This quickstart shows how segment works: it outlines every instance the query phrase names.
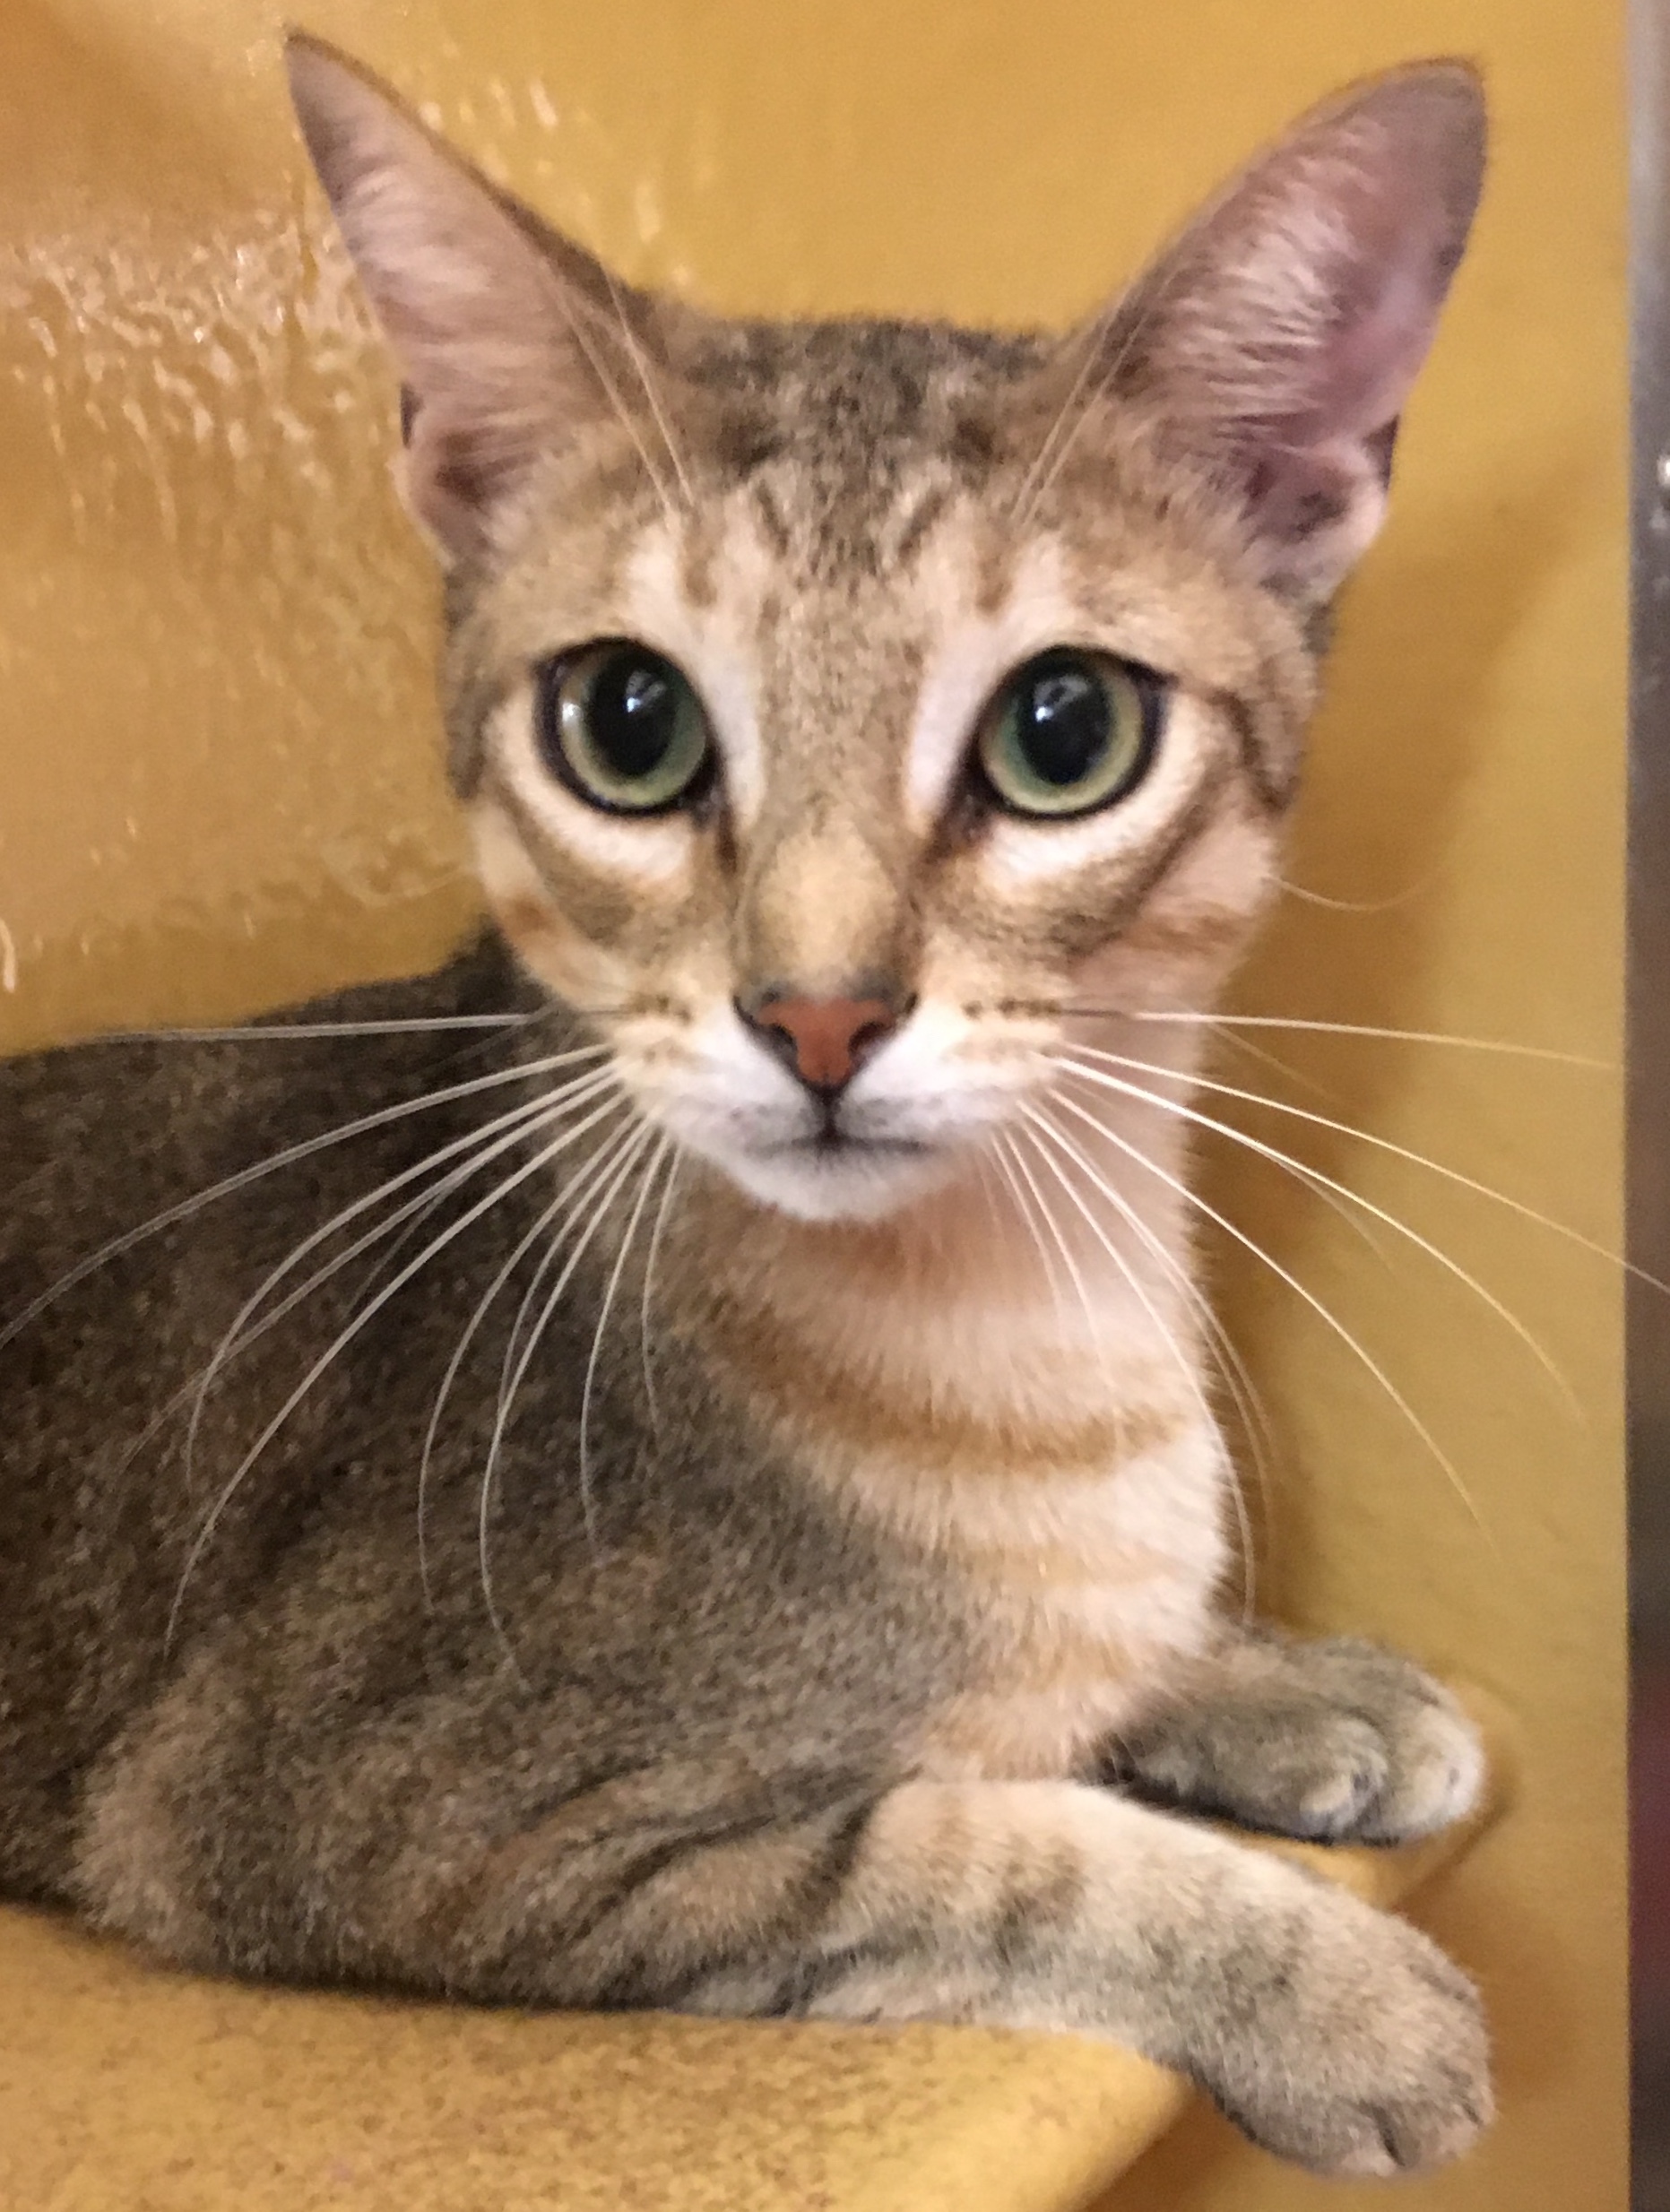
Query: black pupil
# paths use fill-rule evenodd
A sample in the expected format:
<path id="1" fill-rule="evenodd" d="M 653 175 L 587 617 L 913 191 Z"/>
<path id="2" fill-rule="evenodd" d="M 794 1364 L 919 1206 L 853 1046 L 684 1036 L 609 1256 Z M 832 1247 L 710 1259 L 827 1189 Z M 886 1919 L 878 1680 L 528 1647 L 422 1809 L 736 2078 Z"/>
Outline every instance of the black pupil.
<path id="1" fill-rule="evenodd" d="M 679 678 L 665 662 L 622 652 L 609 659 L 594 678 L 587 702 L 587 721 L 592 743 L 608 768 L 623 780 L 642 779 L 662 765 L 676 734 L 679 705 Z"/>
<path id="2" fill-rule="evenodd" d="M 1083 781 L 1104 754 L 1111 737 L 1111 709 L 1106 689 L 1097 677 L 1081 665 L 1069 661 L 1037 666 L 1020 685 L 1016 705 L 1017 739 L 1029 767 L 1043 781 L 1061 789 Z"/>

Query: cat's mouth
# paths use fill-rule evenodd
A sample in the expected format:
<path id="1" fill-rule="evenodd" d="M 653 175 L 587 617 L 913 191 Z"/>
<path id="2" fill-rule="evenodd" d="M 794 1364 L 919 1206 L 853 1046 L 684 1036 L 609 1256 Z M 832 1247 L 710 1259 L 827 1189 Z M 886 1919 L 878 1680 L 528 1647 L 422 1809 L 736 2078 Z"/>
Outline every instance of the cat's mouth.
<path id="1" fill-rule="evenodd" d="M 839 1155 L 862 1155 L 873 1158 L 925 1156 L 936 1148 L 922 1139 L 853 1128 L 851 1113 L 844 1113 L 842 1102 L 826 1098 L 816 1102 L 816 1126 L 785 1139 L 779 1148 L 789 1154 L 828 1158 Z"/>
<path id="2" fill-rule="evenodd" d="M 731 1154 L 723 1163 L 729 1175 L 746 1193 L 778 1210 L 804 1220 L 877 1219 L 904 1207 L 939 1179 L 949 1154 L 945 1146 L 920 1139 L 855 1133 L 829 1119 L 818 1129 Z"/>
<path id="3" fill-rule="evenodd" d="M 959 1148 L 931 1134 L 864 1124 L 870 1115 L 852 1112 L 844 1102 L 819 1102 L 816 1114 L 804 1113 L 774 1128 L 756 1126 L 746 1134 L 735 1125 L 697 1144 L 746 1194 L 780 1211 L 805 1220 L 877 1219 L 908 1205 L 941 1180 Z"/>
<path id="4" fill-rule="evenodd" d="M 828 1160 L 838 1156 L 868 1158 L 871 1160 L 926 1158 L 937 1148 L 921 1140 L 866 1136 L 844 1130 L 831 1119 L 811 1135 L 794 1138 L 775 1148 L 782 1155 Z"/>

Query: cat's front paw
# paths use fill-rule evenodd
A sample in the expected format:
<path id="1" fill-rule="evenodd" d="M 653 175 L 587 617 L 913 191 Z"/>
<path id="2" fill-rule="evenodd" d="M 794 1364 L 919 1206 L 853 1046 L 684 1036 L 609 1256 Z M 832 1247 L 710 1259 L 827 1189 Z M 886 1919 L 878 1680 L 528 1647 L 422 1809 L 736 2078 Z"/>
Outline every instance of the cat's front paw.
<path id="1" fill-rule="evenodd" d="M 1256 2009 L 1226 2044 L 1219 2062 L 1198 2069 L 1202 2085 L 1229 2116 L 1262 2147 L 1321 2173 L 1387 2177 L 1446 2162 L 1468 2148 L 1493 2116 L 1487 2036 L 1480 2001 L 1470 1982 L 1425 1937 L 1406 1923 L 1334 1892 L 1319 1907 L 1292 1959 L 1258 1991 Z"/>
<path id="2" fill-rule="evenodd" d="M 1357 1638 L 1311 1642 L 1262 1641 L 1206 1697 L 1161 1714 L 1121 1746 L 1112 1767 L 1114 1777 L 1188 1810 L 1222 1815 L 1250 1827 L 1313 1841 L 1396 1844 L 1431 1834 L 1471 1811 L 1483 1791 L 1486 1766 L 1478 1732 L 1451 1694 L 1410 1661 Z"/>

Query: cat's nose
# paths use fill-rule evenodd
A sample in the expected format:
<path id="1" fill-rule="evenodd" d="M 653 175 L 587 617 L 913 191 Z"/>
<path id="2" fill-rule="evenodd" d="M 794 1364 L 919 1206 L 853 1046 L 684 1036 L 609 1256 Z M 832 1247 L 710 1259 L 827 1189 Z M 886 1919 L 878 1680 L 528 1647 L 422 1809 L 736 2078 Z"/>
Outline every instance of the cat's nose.
<path id="1" fill-rule="evenodd" d="M 831 1098 L 848 1083 L 867 1057 L 897 1027 L 898 1013 L 887 1000 L 875 997 L 813 998 L 774 995 L 749 1007 L 740 1006 L 744 1020 L 784 1059 L 809 1089 Z"/>

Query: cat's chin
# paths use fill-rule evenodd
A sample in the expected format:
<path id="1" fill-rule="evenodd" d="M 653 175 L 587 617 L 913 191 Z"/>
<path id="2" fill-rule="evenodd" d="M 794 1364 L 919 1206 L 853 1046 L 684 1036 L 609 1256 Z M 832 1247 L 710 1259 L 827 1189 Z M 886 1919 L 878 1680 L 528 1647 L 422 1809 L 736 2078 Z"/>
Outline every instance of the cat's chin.
<path id="1" fill-rule="evenodd" d="M 716 1162 L 747 1197 L 778 1212 L 809 1223 L 876 1221 L 897 1213 L 940 1188 L 953 1173 L 956 1157 L 950 1148 L 913 1145 L 848 1142 L 838 1146 L 795 1145 L 726 1156 Z"/>

